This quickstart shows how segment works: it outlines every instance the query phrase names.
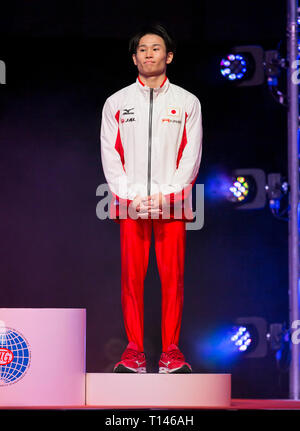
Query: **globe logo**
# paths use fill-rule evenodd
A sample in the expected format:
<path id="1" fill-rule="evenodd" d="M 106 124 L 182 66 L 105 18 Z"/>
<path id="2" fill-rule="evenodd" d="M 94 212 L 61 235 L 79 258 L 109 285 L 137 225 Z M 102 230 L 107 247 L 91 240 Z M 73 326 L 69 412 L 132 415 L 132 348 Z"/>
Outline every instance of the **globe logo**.
<path id="1" fill-rule="evenodd" d="M 0 325 L 0 386 L 6 386 L 17 382 L 24 376 L 30 364 L 31 355 L 28 342 L 20 332 L 14 329 L 6 327 Z"/>

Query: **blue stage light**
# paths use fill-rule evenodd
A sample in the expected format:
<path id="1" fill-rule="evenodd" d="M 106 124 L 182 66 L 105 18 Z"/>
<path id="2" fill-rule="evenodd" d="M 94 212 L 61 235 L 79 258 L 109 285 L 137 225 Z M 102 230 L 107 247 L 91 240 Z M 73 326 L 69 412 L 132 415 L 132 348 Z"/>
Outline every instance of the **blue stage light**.
<path id="1" fill-rule="evenodd" d="M 245 200 L 248 195 L 249 191 L 249 186 L 248 182 L 245 177 L 241 176 L 240 176 L 233 178 L 233 184 L 229 187 L 229 191 L 232 193 L 228 197 L 229 200 L 235 202 L 240 202 L 244 200 Z"/>
<path id="2" fill-rule="evenodd" d="M 224 323 L 207 330 L 201 334 L 195 344 L 196 348 L 196 353 L 202 363 L 209 367 L 216 367 L 232 366 L 239 361 L 251 358 L 261 358 L 266 356 L 267 352 L 267 321 L 261 317 L 251 316 L 249 317 L 240 317 L 231 322 Z"/>
<path id="3" fill-rule="evenodd" d="M 247 63 L 245 59 L 242 55 L 238 54 L 237 55 L 231 54 L 230 54 L 226 57 L 221 59 L 220 66 L 220 70 L 222 75 L 227 79 L 231 81 L 240 80 L 244 77 L 247 72 Z"/>
<path id="4" fill-rule="evenodd" d="M 257 209 L 264 208 L 266 203 L 267 194 L 266 187 L 266 174 L 261 169 L 236 169 L 230 172 L 223 167 L 216 166 L 208 175 L 205 181 L 205 193 L 206 197 L 217 202 L 229 201 L 233 208 L 238 210 Z"/>
<path id="5" fill-rule="evenodd" d="M 265 54 L 268 55 L 269 51 L 265 51 L 261 46 L 255 45 L 243 45 L 241 46 L 235 46 L 230 49 L 230 53 L 227 55 L 221 56 L 219 64 L 221 75 L 233 85 L 237 87 L 248 86 L 261 85 L 264 83 L 266 75 L 265 64 Z M 268 63 L 268 69 L 271 63 Z"/>
<path id="6" fill-rule="evenodd" d="M 241 326 L 237 328 L 235 326 L 233 329 L 233 333 L 230 338 L 231 341 L 237 350 L 241 352 L 245 352 L 249 347 L 251 345 L 252 341 L 250 334 L 246 327 L 242 326 Z"/>
<path id="7" fill-rule="evenodd" d="M 267 352 L 267 323 L 265 319 L 260 317 L 253 316 L 249 317 L 240 317 L 236 319 L 232 328 L 231 333 L 231 342 L 233 347 L 235 348 L 238 355 L 244 358 L 257 358 L 266 356 Z"/>

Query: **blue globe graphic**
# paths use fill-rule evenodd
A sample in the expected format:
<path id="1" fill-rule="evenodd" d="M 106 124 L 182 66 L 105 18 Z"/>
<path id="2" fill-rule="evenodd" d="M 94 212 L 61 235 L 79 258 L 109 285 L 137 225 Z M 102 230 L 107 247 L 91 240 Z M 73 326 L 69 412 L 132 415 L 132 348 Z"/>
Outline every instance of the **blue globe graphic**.
<path id="1" fill-rule="evenodd" d="M 17 331 L 13 329 L 5 327 L 0 327 L 0 348 L 9 349 L 13 354 L 13 361 L 5 365 L 0 365 L 0 386 L 5 386 L 17 382 L 24 375 L 28 368 L 30 364 L 30 352 L 28 344 L 25 338 Z"/>

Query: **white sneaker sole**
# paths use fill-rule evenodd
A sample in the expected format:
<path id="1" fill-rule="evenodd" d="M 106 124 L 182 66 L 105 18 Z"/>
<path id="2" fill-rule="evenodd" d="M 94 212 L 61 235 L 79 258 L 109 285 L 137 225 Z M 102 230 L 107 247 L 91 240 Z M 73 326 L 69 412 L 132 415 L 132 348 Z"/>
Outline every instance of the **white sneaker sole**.
<path id="1" fill-rule="evenodd" d="M 180 373 L 190 373 L 193 371 L 186 365 L 184 365 L 182 366 L 171 370 L 166 367 L 159 367 L 159 373 L 166 374 L 178 373 L 179 370 L 181 370 Z"/>
<path id="2" fill-rule="evenodd" d="M 165 367 L 159 367 L 159 373 L 164 373 L 165 374 L 169 373 L 169 370 Z"/>

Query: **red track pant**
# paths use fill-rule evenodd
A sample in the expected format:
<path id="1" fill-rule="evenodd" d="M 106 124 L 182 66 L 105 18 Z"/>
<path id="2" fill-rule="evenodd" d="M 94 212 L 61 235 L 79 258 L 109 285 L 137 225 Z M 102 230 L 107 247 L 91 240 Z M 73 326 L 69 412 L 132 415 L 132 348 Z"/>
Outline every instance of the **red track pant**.
<path id="1" fill-rule="evenodd" d="M 181 323 L 183 304 L 184 278 L 184 262 L 186 237 L 185 222 L 180 220 L 171 221 L 167 220 L 139 219 L 135 220 L 129 218 L 120 220 L 121 262 L 121 297 L 124 320 L 128 341 L 134 341 L 143 352 L 144 318 L 144 282 L 148 265 L 152 228 L 154 229 L 155 249 L 159 274 L 161 282 L 162 304 L 162 319 L 161 323 L 163 351 L 166 351 L 170 343 L 178 345 Z"/>

